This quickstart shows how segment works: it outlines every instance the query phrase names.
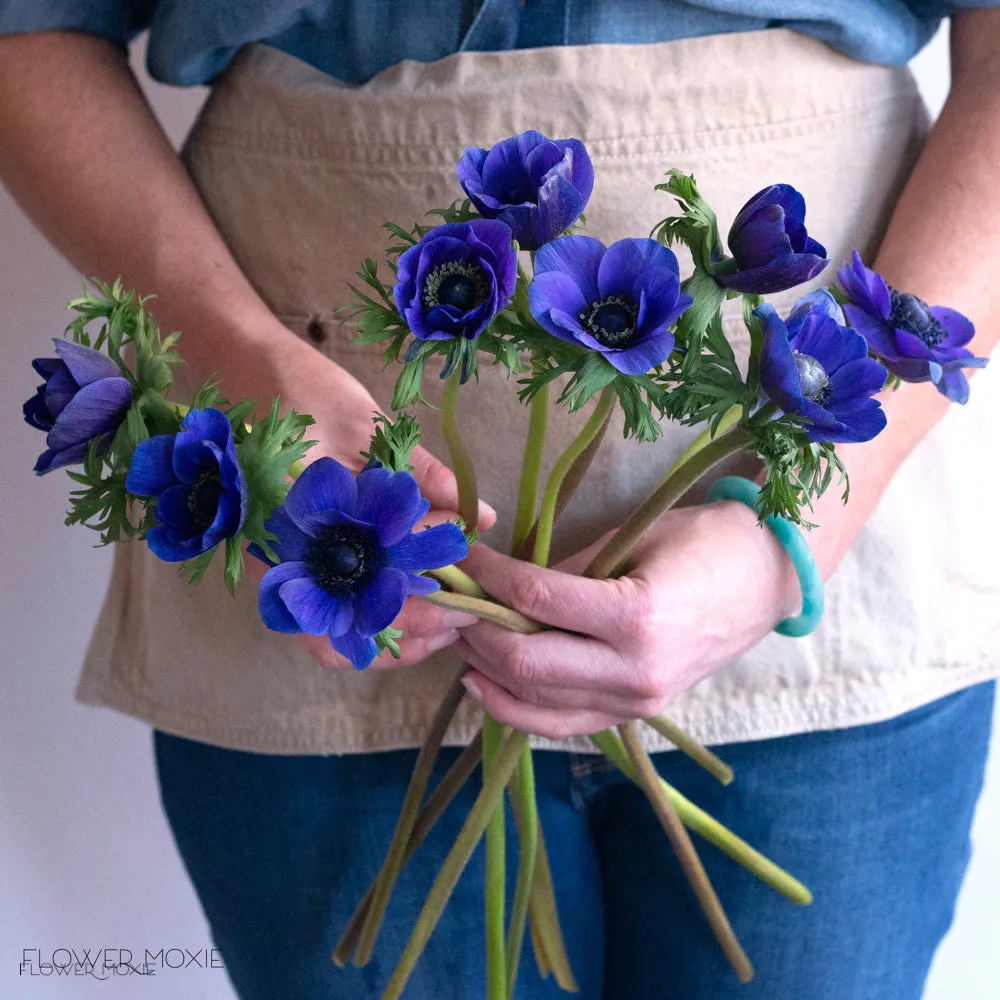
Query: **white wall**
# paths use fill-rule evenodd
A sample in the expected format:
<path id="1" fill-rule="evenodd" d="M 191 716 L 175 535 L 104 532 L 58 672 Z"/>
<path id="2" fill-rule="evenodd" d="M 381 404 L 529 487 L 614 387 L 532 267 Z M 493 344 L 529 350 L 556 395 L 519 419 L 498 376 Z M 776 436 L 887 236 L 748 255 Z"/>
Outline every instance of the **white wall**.
<path id="1" fill-rule="evenodd" d="M 35 384 L 27 365 L 65 325 L 64 302 L 79 291 L 78 276 L 50 249 L 0 189 L 0 386 L 9 430 L 2 438 L 3 504 L 0 528 L 5 569 L 0 584 L 5 621 L 0 678 L 0 811 L 0 886 L 0 995 L 16 1000 L 87 1000 L 91 998 L 233 1000 L 223 971 L 195 966 L 104 982 L 85 976 L 57 980 L 19 976 L 22 949 L 132 949 L 185 949 L 197 955 L 212 944 L 160 813 L 153 778 L 148 727 L 110 712 L 80 708 L 71 700 L 78 665 L 108 577 L 110 552 L 92 549 L 88 532 L 61 528 L 68 482 L 59 474 L 36 480 L 29 471 L 39 450 L 39 435 L 21 423 L 18 408 Z M 931 1000 L 992 1000 L 998 994 L 992 965 L 1000 924 L 1000 754 L 995 753 L 975 829 L 976 851 L 954 926 L 935 964 L 927 997 Z M 174 138 L 181 138 L 201 99 L 201 93 L 148 85 L 153 103 Z M 918 61 L 917 70 L 931 105 L 938 107 L 947 88 L 947 49 L 941 36 Z M 169 961 L 185 960 L 175 951 Z"/>

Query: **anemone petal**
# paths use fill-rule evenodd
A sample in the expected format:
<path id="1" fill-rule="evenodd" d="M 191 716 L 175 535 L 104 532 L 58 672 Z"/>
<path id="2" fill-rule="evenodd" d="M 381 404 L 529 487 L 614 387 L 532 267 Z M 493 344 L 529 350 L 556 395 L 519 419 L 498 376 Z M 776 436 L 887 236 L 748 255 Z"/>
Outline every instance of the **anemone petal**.
<path id="1" fill-rule="evenodd" d="M 309 527 L 313 515 L 336 511 L 349 515 L 353 514 L 357 499 L 357 489 L 354 475 L 344 466 L 330 457 L 322 457 L 311 463 L 289 490 L 285 502 L 286 511 L 291 519 L 306 533 L 313 534 Z"/>

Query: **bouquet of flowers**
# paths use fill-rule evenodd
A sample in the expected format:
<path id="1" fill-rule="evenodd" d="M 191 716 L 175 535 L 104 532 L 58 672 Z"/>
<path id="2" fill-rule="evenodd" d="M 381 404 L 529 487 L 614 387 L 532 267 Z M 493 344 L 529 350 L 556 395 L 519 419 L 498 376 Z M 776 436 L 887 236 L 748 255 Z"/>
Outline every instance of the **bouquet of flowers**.
<path id="1" fill-rule="evenodd" d="M 513 555 L 546 566 L 556 523 L 596 457 L 613 411 L 620 406 L 625 436 L 649 443 L 668 419 L 702 431 L 584 571 L 595 579 L 620 575 L 647 528 L 724 458 L 744 452 L 760 460 L 762 484 L 739 498 L 754 505 L 761 524 L 794 536 L 814 501 L 838 479 L 847 500 L 847 476 L 835 445 L 872 440 L 887 423 L 877 395 L 889 382 L 930 381 L 952 401 L 965 402 L 970 387 L 962 369 L 986 364 L 966 350 L 974 328 L 962 315 L 891 288 L 854 253 L 835 286 L 806 294 L 783 319 L 762 297 L 814 279 L 827 264 L 825 248 L 806 233 L 804 198 L 786 183 L 757 192 L 733 219 L 724 251 L 716 217 L 691 177 L 673 169 L 658 188 L 674 198 L 680 210 L 656 225 L 651 236 L 605 244 L 578 231 L 594 183 L 594 170 L 583 142 L 526 132 L 486 149 L 468 148 L 456 169 L 466 198 L 429 214 L 437 224 L 385 225 L 393 240 L 384 261 L 364 261 L 353 311 L 361 344 L 385 344 L 385 364 L 400 364 L 390 417 L 377 413 L 364 468 L 357 474 L 328 456 L 305 465 L 311 417 L 248 399 L 229 402 L 211 378 L 184 404 L 169 398 L 179 334 L 162 337 L 136 293 L 100 283 L 69 304 L 76 315 L 52 357 L 32 363 L 44 381 L 24 407 L 25 420 L 47 435 L 37 474 L 68 466 L 75 485 L 67 520 L 99 530 L 102 542 L 142 542 L 197 583 L 221 548 L 227 587 L 241 583 L 246 551 L 267 565 L 257 598 L 261 619 L 269 630 L 323 636 L 358 669 L 398 650 L 397 617 L 407 596 L 465 611 L 525 634 L 547 628 L 495 599 L 457 566 L 476 542 L 478 499 L 474 462 L 463 442 L 457 408 L 463 391 L 474 391 L 480 363 L 504 366 L 529 413 L 513 536 Z M 486 837 L 487 1000 L 512 997 L 524 938 L 529 931 L 539 970 L 570 992 L 576 988 L 562 939 L 547 852 L 536 806 L 529 737 L 484 714 L 482 730 L 429 795 L 430 775 L 446 731 L 466 691 L 460 675 L 447 693 L 421 749 L 384 864 L 333 953 L 337 964 L 369 962 L 398 875 L 461 787 L 481 765 L 482 787 L 424 905 L 384 997 L 398 998 L 478 841 Z M 746 981 L 753 973 L 694 849 L 688 829 L 704 837 L 795 903 L 809 903 L 808 889 L 689 801 L 659 776 L 640 740 L 636 722 L 592 735 L 594 745 L 646 793 L 736 974 Z M 439 416 L 459 489 L 459 522 L 418 527 L 428 510 L 408 462 L 421 434 L 413 415 L 429 364 L 446 382 Z M 541 484 L 548 412 L 553 404 L 591 413 Z M 666 717 L 643 720 L 724 782 L 733 780 L 730 768 Z M 802 571 L 804 614 L 778 627 L 787 634 L 805 634 L 818 622 L 823 597 L 814 574 Z M 738 298 L 749 337 L 749 360 L 741 365 L 723 329 L 723 303 Z M 521 845 L 514 897 L 505 900 L 504 848 L 508 799 Z M 689 249 L 694 271 L 682 281 L 673 246 Z"/>

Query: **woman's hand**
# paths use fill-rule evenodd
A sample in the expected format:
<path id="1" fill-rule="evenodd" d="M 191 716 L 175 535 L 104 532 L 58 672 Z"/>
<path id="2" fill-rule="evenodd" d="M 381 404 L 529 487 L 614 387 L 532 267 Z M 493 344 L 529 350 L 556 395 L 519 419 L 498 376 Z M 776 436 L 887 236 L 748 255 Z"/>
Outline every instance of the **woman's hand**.
<path id="1" fill-rule="evenodd" d="M 757 528 L 755 514 L 739 503 L 720 503 L 670 511 L 652 528 L 637 551 L 627 575 L 615 580 L 594 581 L 577 575 L 600 546 L 596 545 L 553 570 L 542 569 L 503 556 L 478 543 L 463 566 L 497 600 L 558 630 L 523 636 L 484 621 L 464 630 L 457 650 L 474 669 L 464 679 L 468 689 L 497 720 L 527 732 L 556 739 L 595 732 L 618 723 L 659 714 L 682 692 L 756 644 L 780 620 L 797 609 L 798 584 L 787 556 L 768 530 Z"/>

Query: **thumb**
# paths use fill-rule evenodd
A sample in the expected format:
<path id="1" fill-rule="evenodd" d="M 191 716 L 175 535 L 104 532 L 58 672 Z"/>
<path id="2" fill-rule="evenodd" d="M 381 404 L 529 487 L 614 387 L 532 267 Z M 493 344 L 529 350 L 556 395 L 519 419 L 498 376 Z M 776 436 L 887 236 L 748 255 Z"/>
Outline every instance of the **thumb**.
<path id="1" fill-rule="evenodd" d="M 420 445 L 414 450 L 410 461 L 414 468 L 414 475 L 418 482 L 423 496 L 430 502 L 433 509 L 458 511 L 458 490 L 454 472 Z M 478 531 L 484 531 L 493 526 L 497 518 L 495 510 L 483 500 L 479 500 Z"/>

